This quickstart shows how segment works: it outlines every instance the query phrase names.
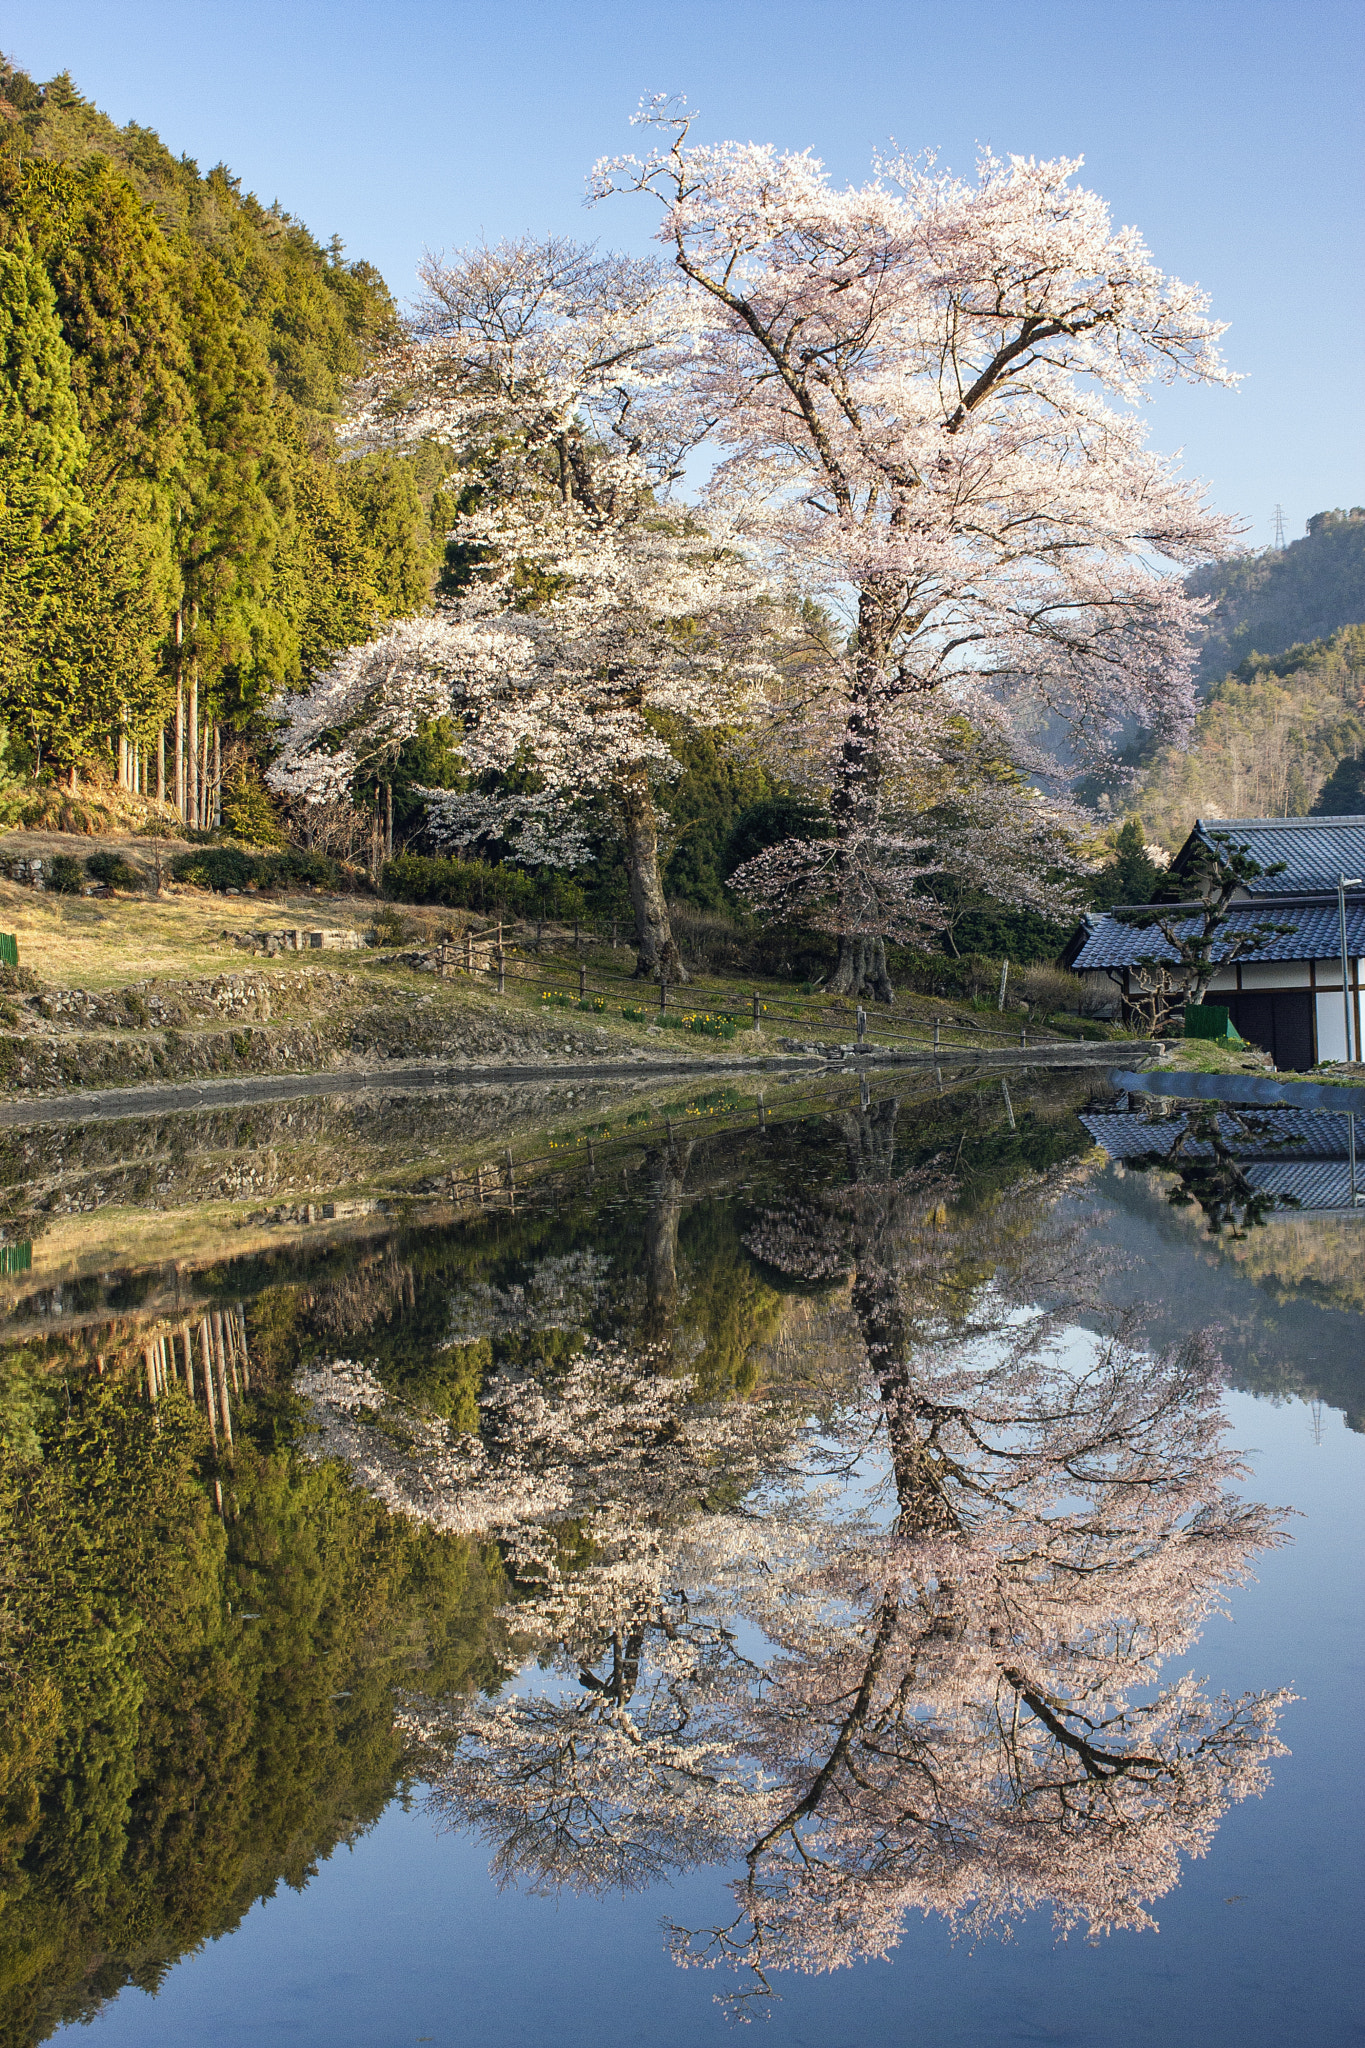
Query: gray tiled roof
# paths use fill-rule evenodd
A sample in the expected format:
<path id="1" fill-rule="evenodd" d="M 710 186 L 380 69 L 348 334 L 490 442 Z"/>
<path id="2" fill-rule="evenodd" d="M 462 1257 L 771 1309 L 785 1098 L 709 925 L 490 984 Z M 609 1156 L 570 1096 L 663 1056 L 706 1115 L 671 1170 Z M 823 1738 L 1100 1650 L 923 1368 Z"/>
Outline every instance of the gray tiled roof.
<path id="1" fill-rule="evenodd" d="M 1235 953 L 1240 962 L 1291 961 L 1340 957 L 1338 911 L 1334 904 L 1231 911 L 1214 944 L 1213 959 L 1223 959 L 1240 934 L 1266 921 L 1293 926 L 1291 933 L 1269 936 Z M 1175 960 L 1178 956 L 1155 926 L 1143 930 L 1111 916 L 1093 914 L 1084 921 L 1089 935 L 1070 961 L 1074 972 L 1124 966 L 1143 960 Z M 1352 957 L 1365 956 L 1365 902 L 1348 899 L 1347 916 L 1348 949 Z M 1200 918 L 1191 916 L 1179 929 L 1192 934 L 1200 928 Z"/>
<path id="2" fill-rule="evenodd" d="M 1349 1144 L 1348 1119 L 1342 1114 L 1287 1108 L 1264 1109 L 1258 1107 L 1238 1116 L 1218 1112 L 1219 1133 L 1240 1160 L 1268 1160 L 1278 1164 L 1297 1160 L 1348 1159 Z M 1083 1113 L 1079 1121 L 1112 1158 L 1125 1159 L 1152 1153 L 1166 1154 L 1186 1127 L 1186 1118 L 1178 1114 L 1148 1118 L 1134 1110 Z M 1361 1188 L 1365 1190 L 1365 1121 L 1356 1127 Z M 1211 1149 L 1198 1141 L 1190 1149 L 1197 1155 Z"/>
<path id="3" fill-rule="evenodd" d="M 1252 896 L 1335 891 L 1340 874 L 1365 877 L 1365 816 L 1271 819 L 1198 819 L 1192 835 L 1208 840 L 1215 834 L 1229 834 L 1248 848 L 1253 858 L 1265 868 L 1283 861 L 1286 871 L 1278 875 L 1261 877 L 1245 885 Z"/>
<path id="4" fill-rule="evenodd" d="M 1305 1210 L 1349 1210 L 1352 1205 L 1346 1117 L 1285 1109 L 1254 1112 L 1256 1135 L 1250 1135 L 1220 1115 L 1219 1124 L 1250 1184 L 1282 1199 L 1292 1198 Z M 1083 1114 L 1080 1120 L 1090 1134 L 1116 1161 L 1168 1153 L 1186 1125 L 1183 1116 L 1160 1117 L 1149 1121 L 1136 1112 L 1121 1112 Z M 1362 1142 L 1356 1172 L 1357 1209 L 1365 1215 L 1365 1146 Z M 1198 1141 L 1189 1149 L 1194 1156 L 1211 1156 L 1211 1147 Z"/>
<path id="5" fill-rule="evenodd" d="M 1350 1209 L 1352 1205 L 1349 1166 L 1345 1161 L 1282 1161 L 1256 1164 L 1249 1168 L 1247 1177 L 1254 1185 L 1282 1198 L 1292 1196 L 1303 1209 L 1332 1210 Z M 1356 1181 L 1357 1211 L 1365 1212 L 1365 1170 L 1358 1161 Z"/>

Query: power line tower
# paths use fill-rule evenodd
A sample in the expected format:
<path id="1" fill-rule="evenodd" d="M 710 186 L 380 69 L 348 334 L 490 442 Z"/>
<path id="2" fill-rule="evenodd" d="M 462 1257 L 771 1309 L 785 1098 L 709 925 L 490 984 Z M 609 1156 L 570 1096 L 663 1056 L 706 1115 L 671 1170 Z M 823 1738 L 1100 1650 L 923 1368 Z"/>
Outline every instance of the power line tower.
<path id="1" fill-rule="evenodd" d="M 1286 546 L 1283 507 L 1277 503 L 1274 509 L 1275 523 L 1275 531 L 1274 546 L 1277 551 L 1283 551 Z"/>

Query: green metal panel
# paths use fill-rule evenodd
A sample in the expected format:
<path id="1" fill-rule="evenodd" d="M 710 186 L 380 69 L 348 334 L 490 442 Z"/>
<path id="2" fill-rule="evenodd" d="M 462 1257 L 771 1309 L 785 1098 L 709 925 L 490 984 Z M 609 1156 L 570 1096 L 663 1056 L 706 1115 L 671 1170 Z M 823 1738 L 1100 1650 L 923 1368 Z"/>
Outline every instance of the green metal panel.
<path id="1" fill-rule="evenodd" d="M 19 965 L 18 954 L 17 937 L 12 934 L 0 932 L 0 962 L 15 967 Z"/>
<path id="2" fill-rule="evenodd" d="M 1206 1005 L 1186 1005 L 1184 1013 L 1185 1036 L 1190 1037 L 1239 1044 L 1244 1042 L 1231 1023 L 1229 1010 L 1224 1006 Z"/>

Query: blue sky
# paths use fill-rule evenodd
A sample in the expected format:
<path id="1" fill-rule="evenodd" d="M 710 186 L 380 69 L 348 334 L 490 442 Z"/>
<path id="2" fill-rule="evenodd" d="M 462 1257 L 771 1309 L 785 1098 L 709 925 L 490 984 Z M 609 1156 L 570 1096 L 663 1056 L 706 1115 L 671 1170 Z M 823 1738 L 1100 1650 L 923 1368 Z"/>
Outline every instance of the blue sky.
<path id="1" fill-rule="evenodd" d="M 629 114 L 644 93 L 681 90 L 703 112 L 702 134 L 814 148 L 840 181 L 861 179 L 877 146 L 936 147 L 951 168 L 969 170 L 979 141 L 1002 153 L 1084 155 L 1084 179 L 1145 234 L 1160 265 L 1209 289 L 1218 316 L 1231 322 L 1226 352 L 1247 380 L 1238 392 L 1161 389 L 1150 408 L 1152 438 L 1209 483 L 1215 503 L 1246 518 L 1252 545 L 1269 542 L 1278 501 L 1292 539 L 1313 510 L 1365 502 L 1362 196 L 1365 0 L 1153 0 L 1141 7 L 1102 0 L 980 0 L 971 9 L 896 0 L 675 0 L 666 9 L 605 0 L 389 0 L 385 6 L 300 0 L 118 0 L 0 0 L 0 49 L 41 79 L 63 68 L 115 119 L 143 122 L 205 166 L 222 159 L 263 199 L 278 199 L 324 240 L 338 231 L 352 254 L 370 257 L 404 299 L 422 247 L 550 229 L 643 249 L 653 222 L 630 201 L 585 214 L 582 181 L 597 155 L 630 148 Z"/>

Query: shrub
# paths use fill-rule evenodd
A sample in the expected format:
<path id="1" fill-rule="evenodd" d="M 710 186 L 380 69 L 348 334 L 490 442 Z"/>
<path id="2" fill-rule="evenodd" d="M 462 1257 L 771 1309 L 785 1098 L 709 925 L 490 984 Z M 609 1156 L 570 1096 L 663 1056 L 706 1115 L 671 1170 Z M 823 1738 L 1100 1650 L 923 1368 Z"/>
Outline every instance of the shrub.
<path id="1" fill-rule="evenodd" d="M 176 858 L 171 865 L 172 876 L 220 892 L 229 889 L 245 890 L 250 884 L 260 888 L 316 886 L 336 890 L 344 885 L 346 877 L 337 863 L 320 854 L 293 848 L 280 853 L 258 856 L 234 846 L 206 847 Z"/>
<path id="2" fill-rule="evenodd" d="M 644 1023 L 647 1019 L 649 1013 L 641 1005 L 622 1005 L 621 1010 L 621 1016 L 627 1021 L 634 1023 Z"/>
<path id="3" fill-rule="evenodd" d="M 48 863 L 45 872 L 45 886 L 49 891 L 64 895 L 77 895 L 81 893 L 84 879 L 84 872 L 79 861 L 69 855 L 59 853 Z"/>
<path id="4" fill-rule="evenodd" d="M 258 881 L 262 860 L 235 847 L 220 847 L 202 849 L 173 859 L 171 870 L 174 877 L 220 892 L 230 888 L 245 889 L 249 881 Z"/>
<path id="5" fill-rule="evenodd" d="M 1028 1001 L 1030 1005 L 1046 1014 L 1056 1011 L 1080 1013 L 1085 1006 L 1088 991 L 1082 978 L 1054 965 L 1038 963 L 1020 968 L 1017 972 L 1012 968 L 1009 980 L 1009 991 Z"/>
<path id="6" fill-rule="evenodd" d="M 535 913 L 537 893 L 535 880 L 523 870 L 449 858 L 431 858 L 404 853 L 384 865 L 380 884 L 385 895 L 400 901 L 474 910 L 483 914 L 529 916 Z"/>
<path id="7" fill-rule="evenodd" d="M 94 853 L 86 859 L 85 868 L 92 879 L 110 888 L 130 891 L 141 889 L 144 883 L 143 875 L 121 855 L 107 851 Z"/>
<path id="8" fill-rule="evenodd" d="M 701 909 L 690 903 L 674 900 L 669 903 L 669 917 L 673 935 L 683 955 L 712 971 L 741 968 L 749 958 L 755 934 L 752 923 L 746 924 L 737 917 L 713 910 Z"/>
<path id="9" fill-rule="evenodd" d="M 371 929 L 374 944 L 378 946 L 399 946 L 405 944 L 412 935 L 407 920 L 391 907 L 385 907 L 378 911 L 373 918 Z"/>
<path id="10" fill-rule="evenodd" d="M 222 813 L 225 827 L 235 836 L 259 846 L 284 848 L 285 841 L 273 800 L 258 778 L 251 774 L 245 762 L 238 760 L 222 789 Z"/>

